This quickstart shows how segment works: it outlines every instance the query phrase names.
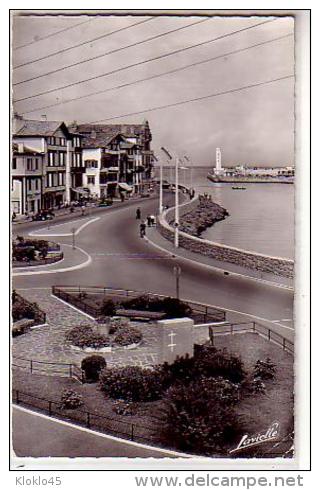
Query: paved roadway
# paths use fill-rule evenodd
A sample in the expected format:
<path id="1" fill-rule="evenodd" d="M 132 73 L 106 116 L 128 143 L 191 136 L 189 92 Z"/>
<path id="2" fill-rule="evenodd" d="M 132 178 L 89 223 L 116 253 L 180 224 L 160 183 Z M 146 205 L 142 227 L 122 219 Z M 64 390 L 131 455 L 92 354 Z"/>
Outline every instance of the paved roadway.
<path id="1" fill-rule="evenodd" d="M 227 308 L 270 320 L 275 330 L 280 332 L 288 338 L 292 338 L 293 332 L 292 322 L 293 314 L 293 291 L 277 288 L 243 278 L 222 275 L 170 257 L 159 251 L 139 237 L 138 222 L 135 218 L 135 210 L 138 204 L 129 202 L 125 207 L 111 208 L 98 214 L 100 219 L 86 227 L 76 238 L 76 244 L 88 253 L 92 258 L 92 263 L 83 269 L 59 273 L 14 277 L 14 288 L 47 287 L 54 285 L 104 285 L 109 287 L 150 291 L 163 294 L 175 295 L 175 280 L 173 274 L 173 264 L 178 263 L 182 269 L 180 284 L 181 297 Z M 139 203 L 143 216 L 156 213 L 158 199 L 149 199 Z M 13 227 L 13 234 L 25 234 L 29 231 L 42 226 L 46 228 L 46 224 L 30 223 Z M 71 237 L 60 237 L 57 241 L 71 245 Z M 59 223 L 70 221 L 71 217 L 59 218 Z M 172 201 L 172 196 L 166 195 L 166 202 Z M 97 216 L 93 210 L 92 217 Z"/>
<path id="2" fill-rule="evenodd" d="M 169 451 L 153 449 L 114 438 L 106 435 L 93 432 L 77 426 L 60 421 L 14 406 L 12 413 L 12 443 L 16 457 L 66 457 L 70 458 L 77 457 L 110 457 L 161 458 L 168 457 L 172 458 L 178 456 L 174 453 Z"/>

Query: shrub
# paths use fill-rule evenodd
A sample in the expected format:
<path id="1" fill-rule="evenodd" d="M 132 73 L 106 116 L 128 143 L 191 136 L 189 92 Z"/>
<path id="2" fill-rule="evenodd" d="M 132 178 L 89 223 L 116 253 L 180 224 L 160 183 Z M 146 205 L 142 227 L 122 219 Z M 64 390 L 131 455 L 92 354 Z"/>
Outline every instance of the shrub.
<path id="1" fill-rule="evenodd" d="M 226 378 L 235 383 L 240 383 L 244 378 L 246 374 L 240 357 L 234 356 L 229 354 L 224 350 L 219 350 L 212 346 L 203 346 L 203 348 L 198 351 L 198 355 L 195 359 L 195 369 L 199 375 L 210 377 L 222 376 L 222 377 Z"/>
<path id="2" fill-rule="evenodd" d="M 181 384 L 171 387 L 168 391 L 165 399 L 166 407 L 166 426 L 165 435 L 167 439 L 181 450 L 188 450 L 196 453 L 207 454 L 221 450 L 221 445 L 234 439 L 239 431 L 239 421 L 235 415 L 234 406 L 238 399 L 238 387 L 226 379 L 218 378 L 205 378 L 201 377 L 187 386 Z"/>
<path id="3" fill-rule="evenodd" d="M 25 318 L 30 319 L 34 319 L 35 317 L 35 313 L 34 309 L 31 304 L 16 300 L 12 306 L 12 315 L 13 321 L 17 321 L 22 319 Z"/>
<path id="4" fill-rule="evenodd" d="M 128 327 L 124 328 L 119 328 L 118 332 L 113 341 L 115 345 L 124 346 L 130 345 L 133 344 L 137 344 L 142 341 L 142 336 L 141 332 L 137 329 L 133 327 Z M 109 332 L 110 334 L 110 329 Z"/>
<path id="5" fill-rule="evenodd" d="M 255 365 L 254 370 L 254 375 L 253 373 L 254 378 L 259 378 L 263 380 L 274 379 L 275 377 L 276 371 L 276 367 L 274 363 L 272 362 L 270 358 L 268 358 L 264 361 L 258 360 Z"/>
<path id="6" fill-rule="evenodd" d="M 64 390 L 61 395 L 61 408 L 66 409 L 74 409 L 79 407 L 83 405 L 83 400 L 82 395 L 72 390 Z"/>
<path id="7" fill-rule="evenodd" d="M 166 318 L 177 318 L 181 317 L 188 316 L 193 312 L 189 305 L 176 298 L 166 297 L 164 298 L 150 297 L 147 295 L 142 295 L 142 296 L 126 301 L 122 302 L 121 304 L 124 308 L 133 309 L 144 311 L 150 311 L 163 312 L 166 314 Z"/>
<path id="8" fill-rule="evenodd" d="M 162 370 L 166 385 L 169 386 L 177 382 L 181 382 L 187 384 L 196 378 L 197 374 L 195 370 L 195 361 L 194 357 L 190 357 L 187 355 L 184 357 L 177 357 L 175 361 L 171 364 L 165 363 L 162 366 Z"/>
<path id="9" fill-rule="evenodd" d="M 105 368 L 100 374 L 100 386 L 102 391 L 111 398 L 117 399 L 121 399 L 128 402 L 144 402 L 156 400 L 161 398 L 163 391 L 163 386 L 161 373 L 157 370 L 154 370 L 143 368 L 136 366 L 124 366 L 126 367 L 114 368 Z"/>
<path id="10" fill-rule="evenodd" d="M 81 367 L 85 372 L 85 376 L 87 380 L 96 381 L 98 381 L 100 372 L 102 369 L 106 367 L 106 362 L 103 356 L 97 355 L 92 355 L 87 357 L 82 360 Z"/>
<path id="11" fill-rule="evenodd" d="M 71 344 L 81 348 L 85 348 L 89 347 L 94 348 L 100 348 L 105 347 L 110 345 L 110 340 L 109 338 L 94 331 L 92 327 L 88 325 L 82 325 L 73 328 L 66 333 L 66 340 L 70 342 Z"/>
<path id="12" fill-rule="evenodd" d="M 116 313 L 116 307 L 115 303 L 111 300 L 109 299 L 105 299 L 103 302 L 103 303 L 100 310 L 101 315 L 108 316 L 114 316 Z"/>
<path id="13" fill-rule="evenodd" d="M 131 416 L 135 413 L 136 409 L 136 405 L 133 403 L 129 402 L 125 402 L 121 400 L 117 400 L 112 408 L 113 412 L 117 414 L 118 415 L 126 416 L 130 415 Z"/>
<path id="14" fill-rule="evenodd" d="M 12 325 L 12 337 L 14 337 L 27 333 L 29 330 L 30 332 L 30 327 L 32 326 L 33 322 L 32 320 L 26 320 L 22 319 Z"/>
<path id="15" fill-rule="evenodd" d="M 126 328 L 130 327 L 130 321 L 128 318 L 120 317 L 113 317 L 115 318 L 111 318 L 110 321 L 109 334 L 112 335 L 116 333 L 118 331 L 122 329 L 126 329 Z"/>

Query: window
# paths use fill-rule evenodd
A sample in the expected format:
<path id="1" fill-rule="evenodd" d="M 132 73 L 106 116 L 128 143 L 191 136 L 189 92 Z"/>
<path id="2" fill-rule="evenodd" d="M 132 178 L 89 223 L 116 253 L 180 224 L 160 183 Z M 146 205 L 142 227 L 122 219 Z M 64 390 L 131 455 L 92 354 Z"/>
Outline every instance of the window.
<path id="1" fill-rule="evenodd" d="M 17 169 L 17 163 L 16 158 L 13 158 L 12 161 L 12 169 Z"/>
<path id="2" fill-rule="evenodd" d="M 79 153 L 78 152 L 76 157 L 77 159 L 77 167 L 81 167 L 81 154 Z"/>
<path id="3" fill-rule="evenodd" d="M 54 164 L 54 152 L 49 152 L 48 157 L 49 155 L 49 159 L 48 164 L 49 166 L 53 166 Z"/>
<path id="4" fill-rule="evenodd" d="M 27 158 L 27 170 L 32 170 L 32 158 Z"/>
<path id="5" fill-rule="evenodd" d="M 34 169 L 37 170 L 38 170 L 39 166 L 38 158 L 35 158 L 34 161 Z"/>
<path id="6" fill-rule="evenodd" d="M 60 144 L 61 146 L 65 146 L 66 145 L 66 141 L 65 138 L 60 138 Z"/>
<path id="7" fill-rule="evenodd" d="M 47 173 L 46 180 L 46 187 L 50 187 L 48 188 L 52 187 L 52 175 L 50 172 L 48 175 Z"/>
<path id="8" fill-rule="evenodd" d="M 32 181 L 33 180 L 29 179 L 27 181 L 27 187 L 28 191 L 31 191 L 32 189 Z"/>
<path id="9" fill-rule="evenodd" d="M 65 154 L 64 152 L 60 152 L 59 157 L 60 159 L 59 164 L 60 162 L 60 166 L 64 166 L 65 164 Z"/>
<path id="10" fill-rule="evenodd" d="M 40 179 L 35 179 L 35 189 L 38 190 L 39 190 L 40 184 L 39 186 L 40 182 Z"/>
<path id="11" fill-rule="evenodd" d="M 93 184 L 94 186 L 95 182 L 95 177 L 93 176 L 87 176 L 87 183 L 88 185 Z"/>

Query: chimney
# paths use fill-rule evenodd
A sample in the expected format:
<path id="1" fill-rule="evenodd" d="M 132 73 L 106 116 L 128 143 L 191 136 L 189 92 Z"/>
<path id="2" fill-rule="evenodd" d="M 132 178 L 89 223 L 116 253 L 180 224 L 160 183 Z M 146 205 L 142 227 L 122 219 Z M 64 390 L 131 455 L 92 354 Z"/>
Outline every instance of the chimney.
<path id="1" fill-rule="evenodd" d="M 41 116 L 41 120 L 43 121 L 47 121 L 47 116 L 48 115 L 44 114 L 42 115 Z"/>
<path id="2" fill-rule="evenodd" d="M 12 130 L 13 134 L 17 133 L 18 130 L 23 126 L 24 122 L 23 116 L 15 112 L 13 115 Z"/>
<path id="3" fill-rule="evenodd" d="M 20 142 L 18 144 L 18 153 L 23 153 L 24 151 L 24 144 Z"/>

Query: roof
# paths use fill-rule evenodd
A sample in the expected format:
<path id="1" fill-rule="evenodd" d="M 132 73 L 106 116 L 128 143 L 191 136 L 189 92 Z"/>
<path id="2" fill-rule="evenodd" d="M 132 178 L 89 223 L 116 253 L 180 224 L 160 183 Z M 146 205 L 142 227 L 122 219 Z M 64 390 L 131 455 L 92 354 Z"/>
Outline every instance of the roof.
<path id="1" fill-rule="evenodd" d="M 114 137 L 120 135 L 127 137 L 144 138 L 146 129 L 149 131 L 148 121 L 142 124 L 93 124 L 80 124 L 75 126 L 69 127 L 70 132 L 75 130 L 84 136 L 83 147 L 92 147 L 96 148 L 101 147 L 107 147 Z"/>
<path id="2" fill-rule="evenodd" d="M 53 136 L 59 128 L 68 136 L 71 135 L 67 127 L 63 121 L 53 121 L 31 120 L 23 120 L 21 126 L 14 135 L 17 136 Z"/>

